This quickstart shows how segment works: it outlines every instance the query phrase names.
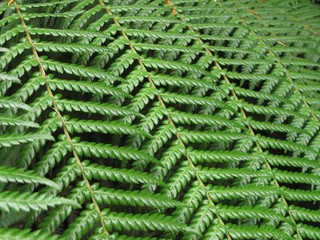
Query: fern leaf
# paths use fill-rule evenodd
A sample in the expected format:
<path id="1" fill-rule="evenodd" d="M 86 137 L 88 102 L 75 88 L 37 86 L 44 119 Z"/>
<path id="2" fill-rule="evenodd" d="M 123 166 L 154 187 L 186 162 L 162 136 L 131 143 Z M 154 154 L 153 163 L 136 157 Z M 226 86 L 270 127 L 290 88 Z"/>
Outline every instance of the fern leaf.
<path id="1" fill-rule="evenodd" d="M 291 132 L 302 133 L 306 132 L 302 129 L 291 126 L 285 124 L 281 124 L 264 122 L 255 121 L 252 119 L 247 119 L 248 124 L 255 130 L 266 130 L 278 132 L 285 132 L 289 133 Z"/>
<path id="2" fill-rule="evenodd" d="M 319 193 L 318 191 L 314 191 L 298 190 L 300 189 L 295 190 L 283 187 L 282 193 L 285 195 L 288 200 L 292 200 L 307 201 L 318 201 L 318 200 L 320 197 Z"/>
<path id="3" fill-rule="evenodd" d="M 259 219 L 263 218 L 266 219 L 278 221 L 287 221 L 283 216 L 276 212 L 265 208 L 259 207 L 248 207 L 238 206 L 234 207 L 232 206 L 228 206 L 218 205 L 217 207 L 217 211 L 222 218 L 225 219 L 230 219 L 228 218 L 235 219 L 246 219 L 250 218 Z"/>
<path id="4" fill-rule="evenodd" d="M 315 227 L 309 226 L 304 224 L 300 224 L 302 225 L 299 225 L 299 231 L 302 237 L 312 239 L 318 239 L 320 236 L 320 229 Z"/>
<path id="5" fill-rule="evenodd" d="M 252 155 L 239 152 L 216 151 L 209 151 L 193 150 L 188 152 L 188 154 L 190 158 L 194 163 L 207 162 L 229 162 L 227 161 L 237 162 L 241 161 L 250 160 L 254 161 L 259 159 L 259 157 L 255 155 Z"/>
<path id="6" fill-rule="evenodd" d="M 317 151 L 316 151 L 310 147 L 302 145 L 302 144 L 293 143 L 288 141 L 277 140 L 259 136 L 259 142 L 263 148 L 270 148 L 287 150 L 289 151 L 304 152 L 317 154 Z"/>
<path id="7" fill-rule="evenodd" d="M 23 143 L 26 143 L 38 140 L 54 140 L 54 139 L 51 135 L 45 134 L 29 134 L 27 135 L 14 136 L 8 135 L 2 135 L 0 138 L 0 146 L 3 147 L 8 147 L 16 145 L 19 145 Z"/>
<path id="8" fill-rule="evenodd" d="M 275 169 L 274 171 L 275 175 L 275 177 L 279 182 L 294 183 L 302 183 L 309 184 L 320 185 L 320 180 L 318 176 L 311 174 L 304 173 L 300 173 L 284 171 L 279 171 Z"/>
<path id="9" fill-rule="evenodd" d="M 17 109 L 27 110 L 31 110 L 31 108 L 27 105 L 21 102 L 15 101 L 13 99 L 1 98 L 0 101 L 0 108 L 4 109 L 19 110 Z"/>
<path id="10" fill-rule="evenodd" d="M 187 95 L 168 93 L 163 93 L 165 94 L 161 94 L 161 96 L 164 102 L 167 103 L 177 103 L 194 105 L 199 106 L 199 105 L 203 105 L 221 108 L 231 109 L 232 112 L 232 108 L 231 108 L 220 101 L 219 100 L 215 100 L 211 98 L 192 96 L 191 97 Z"/>
<path id="11" fill-rule="evenodd" d="M 209 125 L 222 126 L 237 127 L 241 128 L 242 127 L 239 123 L 222 118 L 199 114 L 191 114 L 180 112 L 176 110 L 169 113 L 175 123 L 180 124 L 178 123 L 185 124 L 198 124 Z"/>
<path id="12" fill-rule="evenodd" d="M 73 81 L 69 80 L 65 81 L 60 79 L 49 79 L 49 84 L 52 90 L 56 90 L 56 89 L 72 91 L 80 92 L 84 93 L 85 92 L 94 94 L 98 94 L 111 95 L 116 96 L 131 97 L 130 95 L 125 93 L 118 89 L 110 87 L 111 86 L 106 86 L 106 84 L 99 82 L 95 82 Z"/>
<path id="13" fill-rule="evenodd" d="M 155 84 L 159 86 L 163 85 L 176 86 L 182 86 L 182 85 L 186 87 L 201 87 L 209 89 L 217 90 L 219 88 L 212 83 L 206 80 L 200 82 L 194 79 L 190 78 L 173 77 L 169 75 L 164 75 L 158 74 L 152 78 Z"/>
<path id="14" fill-rule="evenodd" d="M 209 132 L 209 131 L 205 133 L 193 131 L 189 131 L 183 130 L 180 134 L 180 135 L 182 139 L 185 143 L 195 143 L 200 142 L 198 143 L 205 142 L 215 142 L 226 141 L 224 142 L 239 140 L 245 138 L 250 138 L 250 135 L 240 134 L 228 132 Z"/>
<path id="15" fill-rule="evenodd" d="M 147 133 L 134 126 L 128 124 L 116 122 L 101 121 L 93 120 L 85 120 L 73 119 L 69 119 L 66 123 L 67 130 L 71 133 L 76 132 L 80 133 L 85 132 L 97 132 L 104 133 L 121 134 L 140 135 L 148 137 L 151 135 Z"/>
<path id="16" fill-rule="evenodd" d="M 121 160 L 140 160 L 140 159 L 157 164 L 158 162 L 155 158 L 148 154 L 142 151 L 139 151 L 135 149 L 122 147 L 123 148 L 119 148 L 108 144 L 98 144 L 87 142 L 80 142 L 75 144 L 75 148 L 79 155 L 81 156 L 83 155 L 88 157 L 93 156 L 97 157 L 114 158 Z"/>
<path id="17" fill-rule="evenodd" d="M 227 225 L 230 230 L 230 235 L 234 238 L 240 238 L 238 239 L 245 238 L 252 238 L 253 236 L 257 236 L 262 238 L 266 238 L 285 239 L 293 239 L 292 237 L 280 231 L 268 226 L 260 227 L 249 227 L 241 226 L 241 227 L 233 225 Z"/>
<path id="18" fill-rule="evenodd" d="M 26 127 L 39 128 L 39 124 L 34 122 L 24 120 L 20 119 L 13 119 L 12 117 L 6 116 L 4 116 L 4 115 L 0 117 L 0 125 L 3 126 L 21 126 Z"/>
<path id="19" fill-rule="evenodd" d="M 55 71 L 59 73 L 63 73 L 70 74 L 83 77 L 92 78 L 97 78 L 102 79 L 106 81 L 110 84 L 117 80 L 117 78 L 101 70 L 92 68 L 86 68 L 82 66 L 78 66 L 62 63 L 57 61 L 49 60 L 45 59 L 47 60 L 42 60 L 43 67 L 52 71 Z"/>
<path id="20" fill-rule="evenodd" d="M 308 221 L 319 222 L 320 220 L 320 211 L 318 210 L 312 210 L 305 208 L 297 207 L 292 205 L 291 207 L 290 205 L 290 211 L 294 218 L 301 221 Z"/>
<path id="21" fill-rule="evenodd" d="M 269 175 L 266 171 L 257 171 L 253 174 L 252 171 L 253 170 L 241 168 L 243 169 L 222 169 L 216 168 L 218 169 L 212 168 L 204 168 L 199 171 L 199 176 L 205 183 L 207 180 L 218 179 L 224 179 L 242 177 L 242 178 L 249 177 L 259 177 L 261 178 L 266 177 L 266 178 L 270 177 L 270 173 Z"/>
<path id="22" fill-rule="evenodd" d="M 2 240 L 8 239 L 17 240 L 22 239 L 31 240 L 37 238 L 35 239 L 44 240 L 54 240 L 58 239 L 58 236 L 56 235 L 51 235 L 45 232 L 39 231 L 33 231 L 26 229 L 22 230 L 13 228 L 9 229 L 0 228 L 0 239 L 4 239 Z"/>
<path id="23" fill-rule="evenodd" d="M 40 176 L 38 176 L 32 171 L 28 171 L 21 169 L 6 167 L 0 166 L 0 181 L 5 183 L 10 182 L 29 183 L 33 183 L 44 184 L 50 186 L 54 188 L 58 188 L 56 184 L 50 180 Z"/>
<path id="24" fill-rule="evenodd" d="M 121 213 L 114 213 L 106 210 L 102 213 L 107 217 L 105 221 L 109 228 L 114 228 L 118 230 L 124 229 L 128 230 L 129 229 L 144 231 L 152 230 L 165 231 L 173 233 L 177 233 L 186 230 L 184 225 L 177 222 L 173 219 L 167 216 L 158 214 L 142 214 L 144 215 L 138 214 L 134 215 Z"/>
<path id="25" fill-rule="evenodd" d="M 96 221 L 97 223 L 98 217 L 96 211 L 92 210 L 85 210 L 87 211 L 82 211 L 80 216 L 74 221 L 72 223 L 66 231 L 65 231 L 61 237 L 67 239 L 78 239 L 82 238 L 94 225 Z M 102 238 L 104 237 L 103 235 Z"/>
<path id="26" fill-rule="evenodd" d="M 203 75 L 205 76 L 209 74 L 198 66 L 189 65 L 184 63 L 179 63 L 171 61 L 160 61 L 156 59 L 152 59 L 148 58 L 149 59 L 144 59 L 143 61 L 146 66 L 146 67 L 155 68 L 161 68 L 168 69 L 185 71 L 189 71 L 197 75 Z"/>
<path id="27" fill-rule="evenodd" d="M 16 77 L 8 74 L 2 73 L 0 73 L 0 81 L 8 81 L 16 83 L 20 83 L 20 80 Z"/>
<path id="28" fill-rule="evenodd" d="M 0 193 L 0 206 L 1 210 L 7 212 L 12 210 L 17 211 L 25 211 L 36 210 L 36 211 L 49 209 L 47 207 L 52 207 L 58 205 L 64 204 L 69 205 L 75 207 L 79 207 L 79 203 L 64 198 L 58 197 L 51 197 L 44 194 L 29 193 L 13 192 L 4 191 Z"/>
<path id="29" fill-rule="evenodd" d="M 1 1 L 0 6 L 0 177 L 1 184 L 0 203 L 0 238 L 11 239 L 65 239 L 139 239 L 143 240 L 168 239 L 319 239 L 319 172 L 320 131 L 319 82 L 319 6 L 308 1 L 249 1 L 180 1 L 176 0 L 156 1 L 50 0 L 37 2 L 26 0 L 22 1 Z M 27 230 L 17 230 L 18 225 Z"/>
<path id="30" fill-rule="evenodd" d="M 115 105 L 107 104 L 99 104 L 92 102 L 81 102 L 83 101 L 66 100 L 62 99 L 57 102 L 58 109 L 62 111 L 68 111 L 70 112 L 75 111 L 91 113 L 98 113 L 102 115 L 113 115 L 117 116 L 122 115 L 131 115 L 141 116 L 140 114 L 135 112 L 128 109 L 125 109 Z"/>
<path id="31" fill-rule="evenodd" d="M 140 172 L 133 169 L 117 169 L 109 167 L 99 166 L 95 164 L 92 164 L 88 165 L 88 162 L 84 161 L 84 173 L 88 179 L 97 178 L 95 179 L 109 180 L 121 182 L 132 183 L 143 183 L 161 185 L 165 184 L 161 181 L 161 180 L 154 177 L 144 172 Z"/>
<path id="32" fill-rule="evenodd" d="M 104 33 L 94 31 L 86 30 L 80 30 L 68 29 L 64 29 L 64 31 L 60 31 L 56 29 L 39 28 L 35 27 L 30 27 L 29 30 L 31 35 L 44 35 L 49 36 L 47 35 L 58 37 L 80 37 L 91 38 L 95 37 L 100 38 L 108 38 L 108 36 Z"/>
<path id="33" fill-rule="evenodd" d="M 278 194 L 277 188 L 274 187 L 264 186 L 265 187 L 248 185 L 249 186 L 239 187 L 212 187 L 209 193 L 212 198 L 216 201 L 226 199 L 234 199 L 250 197 L 257 197 L 262 196 L 273 195 Z"/>
<path id="34" fill-rule="evenodd" d="M 181 203 L 168 198 L 166 198 L 159 194 L 151 194 L 135 191 L 129 191 L 117 190 L 109 188 L 98 188 L 100 189 L 94 190 L 94 194 L 97 202 L 100 203 L 116 205 L 133 206 L 149 207 L 162 208 L 171 208 L 182 205 Z"/>
<path id="35" fill-rule="evenodd" d="M 127 29 L 126 32 L 128 36 L 139 37 L 147 37 L 155 39 L 162 39 L 160 38 L 167 39 L 167 38 L 174 39 L 196 39 L 196 36 L 188 35 L 180 33 L 175 32 L 173 33 L 162 32 L 154 30 L 150 30 L 150 31 L 142 29 Z"/>

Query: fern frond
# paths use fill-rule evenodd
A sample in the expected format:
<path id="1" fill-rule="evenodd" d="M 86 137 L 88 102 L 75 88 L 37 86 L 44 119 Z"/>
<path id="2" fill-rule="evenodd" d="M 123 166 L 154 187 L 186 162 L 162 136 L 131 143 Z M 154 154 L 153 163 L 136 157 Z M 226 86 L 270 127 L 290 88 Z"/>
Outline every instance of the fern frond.
<path id="1" fill-rule="evenodd" d="M 106 215 L 106 224 L 109 228 L 113 228 L 118 230 L 125 229 L 125 230 L 132 229 L 138 231 L 164 231 L 172 233 L 177 233 L 182 231 L 187 230 L 185 226 L 170 217 L 164 215 L 156 214 L 138 214 L 134 215 L 130 214 L 118 213 L 108 212 L 110 211 L 106 210 L 102 213 Z"/>
<path id="2" fill-rule="evenodd" d="M 237 122 L 228 120 L 228 119 L 220 117 L 216 117 L 208 115 L 198 114 L 193 114 L 181 112 L 180 112 L 176 110 L 170 112 L 170 116 L 171 116 L 173 121 L 178 124 L 196 124 L 209 125 L 222 126 L 235 127 L 242 128 L 241 124 Z"/>
<path id="3" fill-rule="evenodd" d="M 172 61 L 160 61 L 156 59 L 147 58 L 149 59 L 144 59 L 143 62 L 144 63 L 146 67 L 155 68 L 159 68 L 175 70 L 187 71 L 193 73 L 197 76 L 205 75 L 204 76 L 209 75 L 210 74 L 198 66 L 195 66 L 183 63 L 179 63 Z"/>
<path id="4" fill-rule="evenodd" d="M 121 160 L 143 160 L 157 164 L 160 163 L 155 158 L 145 152 L 130 148 L 122 147 L 121 148 L 107 144 L 99 144 L 88 142 L 80 142 L 75 144 L 75 148 L 78 154 L 81 156 L 91 157 L 92 156 L 96 157 L 113 158 Z"/>
<path id="5" fill-rule="evenodd" d="M 164 75 L 158 74 L 152 78 L 155 84 L 159 86 L 163 85 L 176 86 L 182 86 L 182 85 L 186 87 L 201 87 L 214 90 L 220 89 L 212 83 L 206 80 L 200 81 L 198 81 L 195 79 L 190 78 L 174 77 L 168 75 Z"/>
<path id="6" fill-rule="evenodd" d="M 305 224 L 301 224 L 300 226 L 299 224 L 299 233 L 300 233 L 302 237 L 307 238 L 314 239 L 318 239 L 320 236 L 320 229 L 315 227 L 309 226 Z"/>
<path id="7" fill-rule="evenodd" d="M 319 222 L 320 220 L 320 211 L 318 210 L 310 210 L 310 209 L 293 206 L 290 206 L 290 211 L 294 218 L 301 221 L 308 221 Z"/>
<path id="8" fill-rule="evenodd" d="M 85 164 L 84 169 L 84 173 L 88 179 L 92 179 L 92 178 L 105 180 L 109 180 L 121 182 L 132 183 L 142 183 L 151 184 L 162 185 L 164 184 L 161 180 L 156 178 L 149 174 L 142 172 L 137 171 L 133 169 L 123 169 L 125 168 L 117 169 L 109 167 L 99 166 L 95 164 L 90 164 L 89 166 L 87 161 L 82 162 Z"/>
<path id="9" fill-rule="evenodd" d="M 44 60 L 43 58 L 42 63 L 44 68 L 53 71 L 63 74 L 63 73 L 67 74 L 71 74 L 77 76 L 85 77 L 90 78 L 97 78 L 102 79 L 110 84 L 118 80 L 118 78 L 99 69 L 92 68 L 88 68 L 83 66 L 80 66 L 69 64 L 59 62 L 48 59 Z"/>
<path id="10" fill-rule="evenodd" d="M 98 132 L 102 133 L 121 134 L 139 135 L 147 137 L 150 137 L 151 135 L 147 133 L 132 125 L 131 125 L 124 123 L 103 121 L 91 120 L 69 119 L 66 122 L 66 126 L 67 130 L 71 133 L 76 132 L 80 133 L 85 132 Z"/>
<path id="11" fill-rule="evenodd" d="M 0 108 L 5 109 L 10 109 L 14 111 L 16 111 L 20 109 L 25 110 L 31 110 L 31 108 L 27 105 L 21 102 L 17 101 L 13 100 L 15 99 L 1 98 L 0 101 Z"/>
<path id="12" fill-rule="evenodd" d="M 121 96 L 129 98 L 131 97 L 130 95 L 118 89 L 108 86 L 104 83 L 100 82 L 91 82 L 64 80 L 66 81 L 59 79 L 49 79 L 49 84 L 52 90 L 57 90 L 55 89 L 63 90 L 74 91 L 76 92 L 98 94 L 117 96 Z"/>
<path id="13" fill-rule="evenodd" d="M 72 222 L 67 230 L 63 233 L 62 237 L 66 239 L 78 239 L 82 238 L 94 225 L 96 221 L 97 223 L 98 217 L 97 213 L 93 210 L 84 210 L 86 211 L 82 211 L 80 216 Z M 103 234 L 101 237 L 103 238 Z"/>
<path id="14" fill-rule="evenodd" d="M 64 198 L 58 197 L 52 197 L 45 194 L 28 193 L 16 192 L 11 192 L 5 191 L 0 193 L 0 209 L 7 212 L 12 211 L 25 211 L 36 210 L 36 211 L 49 209 L 47 207 L 52 207 L 58 205 L 63 205 L 61 204 L 69 205 L 75 207 L 80 207 L 78 203 Z"/>
<path id="15" fill-rule="evenodd" d="M 275 169 L 274 171 L 275 177 L 279 182 L 294 183 L 304 183 L 309 184 L 320 185 L 320 180 L 318 176 L 311 174 L 305 173 L 301 173 L 285 171 L 279 171 Z"/>
<path id="16" fill-rule="evenodd" d="M 171 33 L 163 32 L 152 30 L 136 29 L 128 29 L 127 28 L 126 33 L 128 36 L 137 37 L 148 37 L 154 39 L 174 39 L 172 40 L 179 39 L 196 39 L 196 36 L 193 36 L 189 34 L 185 34 L 174 32 Z"/>
<path id="17" fill-rule="evenodd" d="M 251 169 L 222 169 L 216 168 L 218 169 L 212 168 L 204 168 L 199 171 L 199 176 L 205 183 L 207 180 L 220 179 L 224 179 L 241 177 L 244 178 L 257 177 L 261 178 L 266 177 L 266 178 L 270 177 L 270 173 L 269 175 L 268 172 L 264 171 L 257 171 L 253 173 Z"/>
<path id="18" fill-rule="evenodd" d="M 56 235 L 52 235 L 42 231 L 33 231 L 26 229 L 23 230 L 14 228 L 8 229 L 0 228 L 0 239 L 4 239 L 2 240 L 8 239 L 17 240 L 21 239 L 32 240 L 36 238 L 36 239 L 43 240 L 54 240 L 58 239 L 58 236 Z"/>
<path id="19" fill-rule="evenodd" d="M 253 129 L 256 130 L 265 130 L 279 132 L 283 132 L 288 133 L 292 132 L 301 133 L 305 133 L 304 129 L 302 129 L 292 126 L 284 124 L 271 123 L 265 122 L 254 121 L 253 119 L 247 119 L 247 120 L 243 122 L 248 122 Z"/>
<path id="20" fill-rule="evenodd" d="M 12 119 L 12 117 L 3 115 L 3 116 L 0 117 L 0 125 L 3 126 L 21 126 L 26 127 L 39 128 L 39 124 L 31 121 L 27 121 L 22 119 Z"/>
<path id="21" fill-rule="evenodd" d="M 293 143 L 292 142 L 279 140 L 267 138 L 268 137 L 258 136 L 259 142 L 263 148 L 284 149 L 282 150 L 284 150 L 302 153 L 302 152 L 318 154 L 318 152 L 311 148 L 312 147 L 305 146 L 301 144 Z"/>
<path id="22" fill-rule="evenodd" d="M 259 207 L 253 207 L 235 206 L 231 206 L 217 205 L 217 210 L 220 216 L 224 219 L 230 219 L 228 218 L 235 219 L 246 219 L 250 218 L 255 219 L 260 219 L 262 218 L 277 221 L 287 221 L 281 214 L 277 213 L 276 212 L 265 208 Z"/>
<path id="23" fill-rule="evenodd" d="M 81 101 L 69 100 L 62 99 L 57 101 L 57 106 L 59 110 L 71 112 L 76 111 L 90 113 L 97 113 L 103 115 L 111 115 L 118 116 L 133 115 L 141 117 L 139 113 L 132 111 L 128 109 L 125 109 L 115 105 L 107 104 L 100 104 L 92 102 L 85 102 Z"/>
<path id="24" fill-rule="evenodd" d="M 235 239 L 249 239 L 256 236 L 260 238 L 288 239 L 292 239 L 292 237 L 287 234 L 283 233 L 284 232 L 275 229 L 275 228 L 268 226 L 257 227 L 251 226 L 250 227 L 233 225 L 231 225 L 231 224 L 227 226 L 231 236 Z"/>
<path id="25" fill-rule="evenodd" d="M 314 191 L 298 190 L 300 189 L 295 190 L 283 187 L 282 193 L 288 200 L 297 201 L 319 201 L 320 198 L 319 191 L 315 190 Z"/>
<path id="26" fill-rule="evenodd" d="M 16 145 L 19 145 L 23 143 L 26 143 L 39 140 L 54 140 L 54 139 L 51 135 L 41 134 L 29 134 L 25 135 L 19 135 L 15 136 L 7 135 L 2 135 L 0 138 L 0 146 L 3 147 L 8 147 Z"/>
<path id="27" fill-rule="evenodd" d="M 90 38 L 101 38 L 106 39 L 104 38 L 109 38 L 105 31 L 104 33 L 103 33 L 95 31 L 86 30 L 82 30 L 78 29 L 79 30 L 71 29 L 64 29 L 64 31 L 62 31 L 55 29 L 49 28 L 45 28 L 29 27 L 30 34 L 35 35 L 40 35 L 60 37 L 79 37 Z"/>
<path id="28" fill-rule="evenodd" d="M 20 83 L 20 79 L 14 76 L 4 73 L 0 73 L 0 81 L 8 81 L 16 83 Z"/>
<path id="29" fill-rule="evenodd" d="M 37 176 L 34 171 L 28 171 L 21 169 L 0 166 L 0 182 L 8 183 L 9 182 L 28 183 L 32 183 L 43 184 L 54 188 L 58 188 L 56 184 L 50 180 L 40 176 Z"/>
<path id="30" fill-rule="evenodd" d="M 221 141 L 226 142 L 230 142 L 246 138 L 250 138 L 250 135 L 236 133 L 226 132 L 221 132 L 215 131 L 217 132 L 211 132 L 207 131 L 206 133 L 194 131 L 190 131 L 185 130 L 181 131 L 180 135 L 182 139 L 185 143 L 195 143 L 200 142 L 198 143 L 207 142 L 219 142 Z"/>
<path id="31" fill-rule="evenodd" d="M 177 206 L 181 206 L 181 203 L 168 198 L 166 198 L 159 194 L 150 194 L 142 192 L 134 191 L 129 191 L 117 190 L 109 188 L 98 188 L 100 189 L 94 190 L 94 194 L 97 202 L 100 203 L 116 205 L 135 206 L 161 208 L 172 208 Z"/>
<path id="32" fill-rule="evenodd" d="M 255 197 L 268 196 L 278 194 L 278 192 L 277 188 L 270 186 L 263 186 L 246 185 L 248 186 L 240 187 L 212 187 L 209 193 L 212 198 L 216 201 L 227 199 L 234 199 L 250 197 Z"/>
<path id="33" fill-rule="evenodd" d="M 15 0 L 8 8 L 7 1 L 0 2 L 0 176 L 1 185 L 0 202 L 0 238 L 27 239 L 35 238 L 106 239 L 185 239 L 319 239 L 319 154 L 320 148 L 319 67 L 319 7 L 309 1 L 260 1 L 246 0 L 238 1 L 176 0 L 154 1 L 53 0 L 33 2 Z"/>
<path id="34" fill-rule="evenodd" d="M 195 163 L 208 162 L 227 162 L 229 161 L 236 162 L 249 160 L 254 161 L 259 159 L 260 158 L 256 155 L 252 155 L 239 152 L 218 151 L 209 151 L 191 150 L 193 151 L 189 151 L 189 156 L 191 160 Z"/>

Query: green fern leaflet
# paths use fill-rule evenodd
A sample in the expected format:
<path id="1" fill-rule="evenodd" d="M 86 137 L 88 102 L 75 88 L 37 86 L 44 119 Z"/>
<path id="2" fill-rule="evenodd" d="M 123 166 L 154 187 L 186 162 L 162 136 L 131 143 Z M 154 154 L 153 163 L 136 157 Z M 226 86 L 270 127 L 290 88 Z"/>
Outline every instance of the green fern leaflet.
<path id="1" fill-rule="evenodd" d="M 58 0 L 40 1 L 18 0 L 0 2 L 0 239 L 87 239 L 91 240 L 110 239 L 154 240 L 159 239 L 204 240 L 229 239 L 320 239 L 320 97 L 320 5 L 308 0 L 236 0 L 107 0 Z"/>

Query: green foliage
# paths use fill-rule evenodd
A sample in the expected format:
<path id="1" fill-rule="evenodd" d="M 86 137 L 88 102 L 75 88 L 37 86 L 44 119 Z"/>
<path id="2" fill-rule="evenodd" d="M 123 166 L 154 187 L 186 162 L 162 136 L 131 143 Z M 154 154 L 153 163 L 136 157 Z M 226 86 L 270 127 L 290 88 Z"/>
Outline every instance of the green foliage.
<path id="1" fill-rule="evenodd" d="M 8 6 L 5 0 L 0 5 L 0 239 L 124 239 L 139 240 L 174 239 L 320 239 L 320 162 L 320 102 L 319 98 L 320 90 L 320 7 L 308 0 L 285 1 L 231 0 L 164 0 L 84 0 L 40 1 L 18 0 Z"/>

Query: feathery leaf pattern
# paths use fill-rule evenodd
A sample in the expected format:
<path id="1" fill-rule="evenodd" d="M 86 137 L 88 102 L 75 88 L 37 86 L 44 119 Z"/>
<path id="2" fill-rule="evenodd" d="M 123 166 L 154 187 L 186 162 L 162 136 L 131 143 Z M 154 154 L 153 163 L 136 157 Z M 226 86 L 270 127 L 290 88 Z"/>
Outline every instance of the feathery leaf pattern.
<path id="1" fill-rule="evenodd" d="M 320 239 L 319 187 L 320 183 L 320 123 L 320 73 L 320 7 L 310 1 L 188 0 L 108 0 L 17 1 L 9 0 L 0 3 L 0 227 L 0 239 L 205 239 Z"/>

